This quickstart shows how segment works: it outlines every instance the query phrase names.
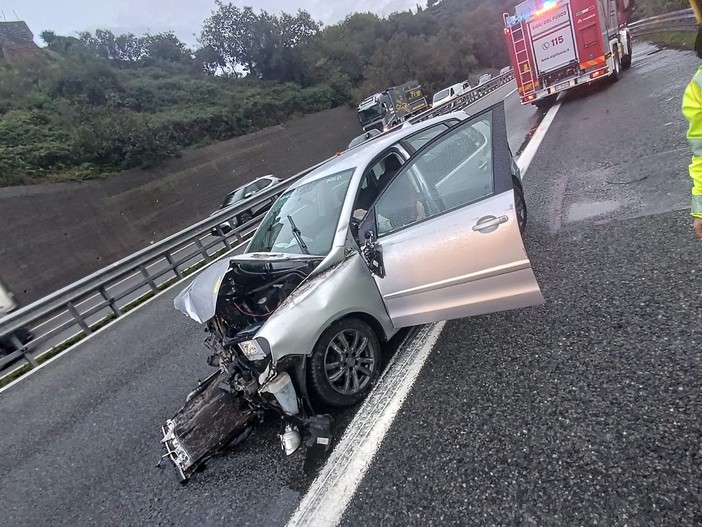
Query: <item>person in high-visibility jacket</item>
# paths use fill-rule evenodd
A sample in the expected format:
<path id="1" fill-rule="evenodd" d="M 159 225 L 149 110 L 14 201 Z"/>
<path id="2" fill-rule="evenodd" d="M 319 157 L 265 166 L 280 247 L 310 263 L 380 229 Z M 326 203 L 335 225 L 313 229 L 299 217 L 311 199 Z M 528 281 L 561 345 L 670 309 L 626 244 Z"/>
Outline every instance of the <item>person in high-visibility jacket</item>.
<path id="1" fill-rule="evenodd" d="M 687 137 L 693 153 L 692 161 L 689 167 L 689 171 L 693 184 L 692 189 L 691 212 L 693 219 L 693 229 L 697 237 L 702 239 L 702 67 L 700 67 L 684 93 L 682 109 L 683 113 L 689 122 Z M 702 0 L 689 0 L 700 27 L 695 44 L 695 50 L 699 58 L 702 58 Z"/>

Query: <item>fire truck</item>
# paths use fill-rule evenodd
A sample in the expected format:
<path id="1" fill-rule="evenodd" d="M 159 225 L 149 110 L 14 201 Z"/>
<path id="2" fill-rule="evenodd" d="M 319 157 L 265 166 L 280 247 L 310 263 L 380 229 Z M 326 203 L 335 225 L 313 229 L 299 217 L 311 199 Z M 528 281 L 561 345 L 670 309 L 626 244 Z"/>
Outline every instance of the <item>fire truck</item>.
<path id="1" fill-rule="evenodd" d="M 522 104 L 533 104 L 540 107 L 552 103 L 561 92 L 577 86 L 605 79 L 618 80 L 621 71 L 630 67 L 632 59 L 632 39 L 627 26 L 636 0 L 528 0 L 516 6 L 514 15 L 504 13 L 505 33 Z"/>

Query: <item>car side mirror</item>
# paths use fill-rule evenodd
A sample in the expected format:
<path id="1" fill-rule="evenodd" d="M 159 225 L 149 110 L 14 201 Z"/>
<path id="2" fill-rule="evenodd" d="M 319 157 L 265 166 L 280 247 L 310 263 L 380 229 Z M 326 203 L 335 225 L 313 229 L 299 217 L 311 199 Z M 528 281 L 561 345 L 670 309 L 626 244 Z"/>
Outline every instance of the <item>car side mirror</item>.
<path id="1" fill-rule="evenodd" d="M 374 231 L 370 230 L 365 233 L 364 245 L 361 248 L 362 254 L 365 261 L 368 266 L 370 271 L 381 279 L 385 277 L 385 272 L 382 255 L 382 248 L 376 243 Z"/>

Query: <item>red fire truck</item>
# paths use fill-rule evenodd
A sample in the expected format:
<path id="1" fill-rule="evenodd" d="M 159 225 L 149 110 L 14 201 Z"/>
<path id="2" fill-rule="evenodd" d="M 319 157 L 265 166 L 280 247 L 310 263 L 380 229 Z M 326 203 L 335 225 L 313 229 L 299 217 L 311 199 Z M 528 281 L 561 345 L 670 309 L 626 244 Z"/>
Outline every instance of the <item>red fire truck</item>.
<path id="1" fill-rule="evenodd" d="M 519 94 L 523 105 L 530 103 L 540 106 L 552 103 L 560 92 L 580 85 L 607 78 L 617 80 L 621 71 L 631 66 L 632 54 L 632 40 L 627 26 L 636 0 L 527 0 L 516 7 L 514 15 L 504 14 L 505 30 Z"/>

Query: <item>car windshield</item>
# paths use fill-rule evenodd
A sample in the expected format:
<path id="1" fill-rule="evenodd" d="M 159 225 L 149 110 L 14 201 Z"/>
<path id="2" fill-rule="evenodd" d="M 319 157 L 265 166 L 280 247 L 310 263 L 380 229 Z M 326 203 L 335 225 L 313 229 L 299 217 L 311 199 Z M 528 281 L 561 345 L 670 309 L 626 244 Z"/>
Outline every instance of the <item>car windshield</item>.
<path id="1" fill-rule="evenodd" d="M 229 206 L 243 199 L 244 195 L 244 186 L 227 195 L 221 207 L 222 208 Z"/>
<path id="2" fill-rule="evenodd" d="M 370 108 L 359 112 L 359 119 L 362 124 L 369 122 L 381 116 L 380 109 L 380 105 L 376 104 Z"/>
<path id="3" fill-rule="evenodd" d="M 436 102 L 439 101 L 449 96 L 449 89 L 445 89 L 435 94 L 433 99 L 435 103 Z"/>
<path id="4" fill-rule="evenodd" d="M 346 170 L 325 176 L 288 191 L 277 200 L 260 225 L 248 248 L 248 252 L 278 252 L 324 256 L 330 251 L 347 191 L 355 168 Z"/>

